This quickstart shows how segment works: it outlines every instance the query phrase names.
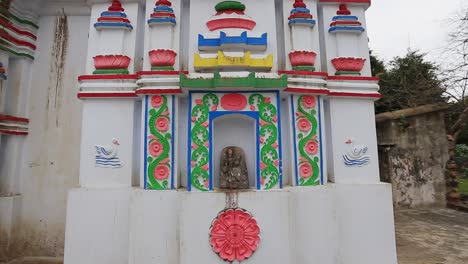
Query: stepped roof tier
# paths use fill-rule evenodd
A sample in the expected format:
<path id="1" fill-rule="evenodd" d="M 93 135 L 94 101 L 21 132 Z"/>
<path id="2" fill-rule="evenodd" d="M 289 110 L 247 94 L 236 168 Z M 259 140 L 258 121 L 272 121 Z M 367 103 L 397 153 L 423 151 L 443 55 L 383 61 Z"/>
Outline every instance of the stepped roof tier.
<path id="1" fill-rule="evenodd" d="M 289 22 L 288 21 L 289 26 L 296 25 L 312 26 L 311 27 L 315 26 L 316 22 L 313 18 L 310 11 L 307 7 L 303 0 L 295 0 L 295 2 L 293 5 L 294 8 L 291 10 L 290 15 L 288 18 Z"/>
<path id="2" fill-rule="evenodd" d="M 217 12 L 206 24 L 210 31 L 221 29 L 234 28 L 240 28 L 244 29 L 251 30 L 256 26 L 256 22 L 252 18 L 244 14 L 245 9 L 245 5 L 240 2 L 236 1 L 222 1 L 215 6 L 215 9 Z"/>
<path id="3" fill-rule="evenodd" d="M 151 26 L 152 26 L 160 24 L 168 24 L 175 25 L 176 23 L 176 17 L 174 13 L 174 10 L 171 8 L 172 4 L 170 1 L 166 0 L 158 0 L 155 5 L 154 11 L 151 15 L 150 19 L 146 22 Z"/>
<path id="4" fill-rule="evenodd" d="M 133 29 L 131 23 L 124 12 L 124 9 L 119 1 L 115 0 L 108 9 L 108 11 L 102 12 L 101 15 L 97 20 L 98 22 L 93 25 L 97 30 L 106 29 L 126 29 L 130 30 Z"/>
<path id="5" fill-rule="evenodd" d="M 347 9 L 347 5 L 345 4 L 341 4 L 338 11 L 337 12 L 337 16 L 333 16 L 333 21 L 330 25 L 329 33 L 343 32 L 354 33 L 360 34 L 366 30 L 362 27 L 362 23 L 358 21 L 358 17 L 356 16 L 352 16 L 350 11 Z"/>

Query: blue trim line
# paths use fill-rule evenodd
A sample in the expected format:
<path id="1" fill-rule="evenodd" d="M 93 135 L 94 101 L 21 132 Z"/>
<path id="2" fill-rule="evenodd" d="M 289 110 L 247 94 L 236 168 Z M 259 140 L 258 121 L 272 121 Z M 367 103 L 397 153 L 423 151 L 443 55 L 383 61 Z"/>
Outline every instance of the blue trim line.
<path id="1" fill-rule="evenodd" d="M 320 175 L 321 173 L 320 184 L 323 185 L 324 185 L 323 165 L 323 154 L 322 147 L 323 149 L 322 134 L 322 126 L 321 121 L 322 123 L 321 104 L 321 96 L 318 96 L 318 111 L 319 129 L 319 139 L 320 143 L 319 147 L 320 151 Z"/>
<path id="2" fill-rule="evenodd" d="M 173 8 L 166 6 L 158 6 L 154 8 L 153 11 L 156 12 L 168 12 L 173 13 Z"/>
<path id="3" fill-rule="evenodd" d="M 148 24 L 166 23 L 176 24 L 176 19 L 171 17 L 166 17 L 164 18 L 152 18 L 148 20 L 147 21 Z"/>
<path id="4" fill-rule="evenodd" d="M 267 47 L 267 33 L 263 33 L 260 37 L 248 37 L 247 31 L 242 32 L 239 36 L 227 36 L 226 32 L 221 31 L 219 38 L 206 38 L 201 34 L 198 35 L 198 44 L 199 50 L 204 50 L 203 47 L 207 48 L 212 47 L 223 47 L 224 45 L 235 46 L 241 46 L 245 45 L 253 47 L 257 47 L 262 46 Z"/>
<path id="5" fill-rule="evenodd" d="M 262 176 L 261 175 L 260 163 L 261 161 L 261 155 L 260 150 L 261 152 L 259 140 L 260 138 L 260 132 L 259 115 L 257 111 L 258 118 L 257 116 L 256 123 L 256 164 L 256 175 L 257 173 L 256 181 L 255 186 L 256 184 L 256 190 L 261 190 L 261 187 L 260 180 Z"/>
<path id="6" fill-rule="evenodd" d="M 297 18 L 289 20 L 288 25 L 290 26 L 296 24 L 304 24 L 315 25 L 316 23 L 316 21 L 312 19 L 313 20 L 309 19 L 300 18 Z"/>
<path id="7" fill-rule="evenodd" d="M 188 114 L 187 118 L 188 122 L 188 129 L 187 127 L 188 133 L 187 132 L 188 142 L 188 147 L 187 151 L 188 155 L 187 160 L 187 178 L 188 176 L 187 183 L 187 188 L 190 193 L 191 189 L 191 184 L 192 186 L 191 179 L 191 169 L 192 171 L 191 162 L 191 143 L 192 145 L 191 138 L 191 132 L 192 128 L 191 124 L 192 108 L 192 92 L 189 92 L 188 101 Z"/>
<path id="8" fill-rule="evenodd" d="M 358 19 L 358 17 L 356 16 L 335 16 L 331 19 L 334 21 L 343 20 L 353 20 L 357 21 Z"/>
<path id="9" fill-rule="evenodd" d="M 119 23 L 101 22 L 97 22 L 99 23 L 95 23 L 94 26 L 95 28 L 100 27 L 119 28 L 117 27 L 128 29 L 133 29 L 133 26 L 131 24 L 125 23 Z"/>
<path id="10" fill-rule="evenodd" d="M 277 119 L 278 117 L 277 123 L 278 129 L 277 127 L 278 133 L 278 139 L 277 139 L 279 143 L 279 181 L 280 189 L 284 188 L 283 187 L 283 178 L 282 169 L 283 165 L 282 154 L 282 135 L 281 130 L 282 132 L 281 121 L 281 99 L 279 93 L 280 92 L 276 92 L 277 102 Z"/>
<path id="11" fill-rule="evenodd" d="M 144 122 L 145 122 L 144 127 L 145 131 L 144 132 L 144 175 L 144 189 L 147 189 L 147 169 L 148 163 L 147 165 L 148 160 L 147 160 L 148 138 L 148 114 L 148 100 L 149 96 L 147 95 L 146 95 L 145 99 L 145 103 L 144 107 L 145 111 L 144 117 L 145 115 Z"/>
<path id="12" fill-rule="evenodd" d="M 299 186 L 298 167 L 297 151 L 297 147 L 296 132 L 297 134 L 296 127 L 296 121 L 295 110 L 294 99 L 294 95 L 291 95 L 291 119 L 292 123 L 293 133 L 292 137 L 293 139 L 292 143 L 294 144 L 294 162 L 295 160 L 294 167 L 296 183 L 296 186 Z"/>
<path id="13" fill-rule="evenodd" d="M 351 27 L 341 26 L 337 26 L 335 27 L 331 27 L 330 26 L 329 33 L 341 31 L 350 31 L 359 32 L 363 32 L 366 30 L 362 27 Z"/>
<path id="14" fill-rule="evenodd" d="M 171 156 L 172 154 L 171 163 L 171 190 L 174 190 L 174 176 L 175 178 L 174 171 L 174 164 L 175 152 L 175 148 L 174 150 L 175 145 L 174 143 L 176 139 L 175 138 L 175 132 L 174 134 L 176 122 L 175 105 L 175 97 L 176 96 L 172 95 L 172 127 L 171 146 Z"/>
<path id="15" fill-rule="evenodd" d="M 101 13 L 101 16 L 106 17 L 121 17 L 125 18 L 128 16 L 125 13 L 121 12 L 106 11 Z"/>
<path id="16" fill-rule="evenodd" d="M 302 8 L 298 7 L 299 8 L 293 8 L 290 13 L 290 14 L 299 13 L 310 13 L 310 9 L 306 8 Z"/>

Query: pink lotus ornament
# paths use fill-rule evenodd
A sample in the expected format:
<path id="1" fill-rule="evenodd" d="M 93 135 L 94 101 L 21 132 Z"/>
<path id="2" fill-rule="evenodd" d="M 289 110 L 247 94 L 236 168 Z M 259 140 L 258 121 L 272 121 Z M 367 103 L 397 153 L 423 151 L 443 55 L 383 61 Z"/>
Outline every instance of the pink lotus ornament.
<path id="1" fill-rule="evenodd" d="M 98 55 L 93 58 L 94 60 L 94 64 L 96 69 L 127 69 L 130 63 L 131 59 L 130 57 L 123 55 Z"/>
<path id="2" fill-rule="evenodd" d="M 240 262 L 252 256 L 257 247 L 260 242 L 260 229 L 256 221 L 249 212 L 240 208 L 236 208 L 234 209 L 228 209 L 219 213 L 217 217 L 213 222 L 209 232 L 210 236 L 210 243 L 213 249 L 223 260 L 232 262 L 232 261 L 236 260 Z"/>
<path id="3" fill-rule="evenodd" d="M 359 72 L 363 69 L 366 59 L 361 58 L 345 57 L 338 57 L 340 58 L 335 58 L 331 60 L 331 61 L 333 65 L 337 71 L 350 71 Z"/>
<path id="4" fill-rule="evenodd" d="M 177 54 L 175 51 L 167 49 L 156 49 L 158 50 L 153 50 L 149 51 L 150 61 L 150 62 L 152 66 L 174 66 L 175 62 L 175 57 L 176 59 Z"/>
<path id="5" fill-rule="evenodd" d="M 289 53 L 289 56 L 291 63 L 292 66 L 314 66 L 317 54 L 315 52 L 309 51 L 294 51 Z"/>

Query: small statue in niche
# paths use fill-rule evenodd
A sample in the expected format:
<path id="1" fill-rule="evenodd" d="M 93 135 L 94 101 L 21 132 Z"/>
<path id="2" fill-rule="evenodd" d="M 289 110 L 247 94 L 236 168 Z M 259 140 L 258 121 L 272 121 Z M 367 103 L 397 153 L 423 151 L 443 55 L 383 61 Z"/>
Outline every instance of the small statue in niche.
<path id="1" fill-rule="evenodd" d="M 220 189 L 249 189 L 249 183 L 244 151 L 238 147 L 231 146 L 223 149 L 222 154 L 220 168 Z"/>

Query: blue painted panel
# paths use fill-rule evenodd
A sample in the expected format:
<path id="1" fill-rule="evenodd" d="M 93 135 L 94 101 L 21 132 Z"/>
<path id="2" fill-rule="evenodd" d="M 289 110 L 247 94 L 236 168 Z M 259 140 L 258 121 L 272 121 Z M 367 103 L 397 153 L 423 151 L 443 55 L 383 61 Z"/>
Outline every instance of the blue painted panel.
<path id="1" fill-rule="evenodd" d="M 299 13 L 310 13 L 310 10 L 306 8 L 293 8 L 290 13 L 290 14 Z"/>
<path id="2" fill-rule="evenodd" d="M 343 20 L 353 20 L 357 21 L 358 19 L 358 17 L 356 16 L 335 16 L 331 19 L 334 21 Z"/>
<path id="3" fill-rule="evenodd" d="M 125 28 L 133 29 L 133 26 L 131 24 L 125 23 L 119 23 L 103 22 L 99 22 L 94 24 L 94 27 L 104 27 Z"/>
<path id="4" fill-rule="evenodd" d="M 126 18 L 128 16 L 125 13 L 121 12 L 114 12 L 110 11 L 106 11 L 101 13 L 101 16 L 106 17 L 122 17 Z"/>
<path id="5" fill-rule="evenodd" d="M 316 24 L 316 22 L 315 20 L 300 18 L 297 18 L 289 20 L 288 25 L 291 25 L 289 26 L 296 24 L 307 24 L 312 26 Z"/>
<path id="6" fill-rule="evenodd" d="M 366 30 L 362 27 L 353 27 L 339 26 L 335 26 L 337 27 L 332 27 L 329 29 L 329 33 L 342 31 L 359 32 L 363 32 Z"/>
<path id="7" fill-rule="evenodd" d="M 170 17 L 166 17 L 164 18 L 152 18 L 147 21 L 148 24 L 157 23 L 167 23 L 176 24 L 176 19 L 171 17 L 169 18 Z"/>

